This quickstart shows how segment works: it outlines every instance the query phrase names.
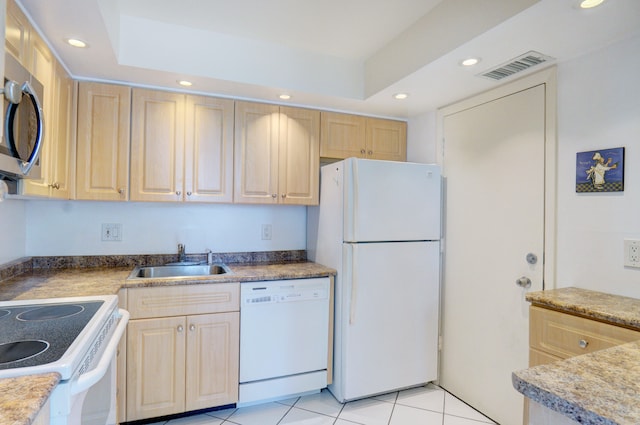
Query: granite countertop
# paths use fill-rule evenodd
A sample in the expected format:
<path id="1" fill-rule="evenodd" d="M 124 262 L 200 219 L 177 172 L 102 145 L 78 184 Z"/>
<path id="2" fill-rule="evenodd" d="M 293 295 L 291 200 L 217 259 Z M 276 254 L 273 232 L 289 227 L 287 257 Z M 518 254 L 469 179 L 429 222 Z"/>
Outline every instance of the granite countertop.
<path id="1" fill-rule="evenodd" d="M 514 372 L 512 376 L 513 385 L 520 392 L 531 399 L 552 410 L 558 412 L 579 423 L 595 425 L 608 424 L 640 424 L 640 341 L 638 341 L 528 369 Z M 529 293 L 526 298 L 532 303 L 564 312 L 640 330 L 640 300 L 576 288 L 564 288 L 553 290 Z"/>
<path id="2" fill-rule="evenodd" d="M 312 262 L 293 262 L 289 263 L 263 264 L 227 264 L 232 273 L 228 274 L 206 276 L 170 278 L 143 278 L 127 279 L 134 267 L 62 269 L 46 270 L 40 269 L 31 271 L 4 281 L 0 282 L 0 300 L 18 300 L 101 295 L 116 295 L 121 288 L 128 288 L 158 286 L 172 286 L 179 285 L 288 279 L 320 277 L 335 275 L 335 270 Z"/>
<path id="3" fill-rule="evenodd" d="M 621 296 L 573 287 L 565 288 L 527 293 L 526 300 L 533 304 L 564 312 L 635 329 L 640 331 L 640 299 Z"/>
<path id="4" fill-rule="evenodd" d="M 518 391 L 533 400 L 580 423 L 598 425 L 603 424 L 636 425 L 640 423 L 640 342 L 634 342 L 544 365 L 534 367 L 513 373 L 513 384 Z"/>
<path id="5" fill-rule="evenodd" d="M 17 265 L 20 273 L 16 276 L 0 281 L 0 300 L 19 300 L 102 295 L 115 295 L 122 288 L 177 285 L 270 280 L 321 277 L 336 275 L 335 270 L 316 263 L 304 261 L 263 261 L 248 263 L 254 256 L 246 256 L 248 262 L 226 263 L 232 273 L 221 275 L 173 278 L 127 279 L 135 265 L 116 264 L 108 267 L 86 267 L 76 268 L 71 264 L 67 264 L 70 268 L 39 268 L 23 271 L 21 263 Z M 31 423 L 59 381 L 59 374 L 44 374 L 13 378 L 0 379 L 0 425 L 27 425 Z M 158 261 L 167 262 L 176 260 L 168 257 Z"/>
<path id="6" fill-rule="evenodd" d="M 56 373 L 50 373 L 46 374 L 34 375 L 13 378 L 0 379 L 0 425 L 28 425 L 32 423 L 41 409 L 47 401 L 51 392 L 59 382 L 60 375 Z"/>

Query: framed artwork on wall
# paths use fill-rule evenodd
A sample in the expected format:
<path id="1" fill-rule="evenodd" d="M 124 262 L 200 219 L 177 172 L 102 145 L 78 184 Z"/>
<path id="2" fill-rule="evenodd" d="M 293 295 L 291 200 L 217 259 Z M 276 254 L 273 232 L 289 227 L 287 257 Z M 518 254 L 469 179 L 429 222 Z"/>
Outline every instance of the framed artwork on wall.
<path id="1" fill-rule="evenodd" d="M 624 191 L 624 147 L 610 148 L 584 152 L 578 152 L 576 162 L 576 193 L 595 192 L 619 192 Z"/>

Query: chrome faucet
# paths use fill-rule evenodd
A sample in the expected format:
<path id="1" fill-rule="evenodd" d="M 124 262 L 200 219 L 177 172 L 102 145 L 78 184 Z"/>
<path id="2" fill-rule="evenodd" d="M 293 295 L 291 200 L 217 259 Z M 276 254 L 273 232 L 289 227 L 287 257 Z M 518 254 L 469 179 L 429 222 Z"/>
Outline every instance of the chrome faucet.
<path id="1" fill-rule="evenodd" d="M 179 255 L 178 261 L 180 262 L 184 262 L 186 261 L 185 246 L 184 244 L 178 244 L 178 257 Z"/>
<path id="2" fill-rule="evenodd" d="M 213 263 L 213 254 L 211 250 L 210 249 L 206 249 L 207 259 L 207 263 L 208 265 L 212 265 Z"/>

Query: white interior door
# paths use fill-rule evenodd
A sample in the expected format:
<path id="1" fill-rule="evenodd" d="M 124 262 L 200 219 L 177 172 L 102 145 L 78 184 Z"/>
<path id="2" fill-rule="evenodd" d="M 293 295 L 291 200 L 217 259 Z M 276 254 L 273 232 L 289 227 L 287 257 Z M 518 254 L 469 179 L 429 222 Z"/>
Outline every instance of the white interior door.
<path id="1" fill-rule="evenodd" d="M 523 299 L 526 291 L 543 289 L 543 266 L 545 227 L 545 193 L 546 85 L 541 84 L 475 104 L 442 112 L 442 134 L 444 138 L 443 173 L 445 180 L 445 245 L 442 330 L 441 385 L 455 395 L 503 425 L 522 424 L 523 398 L 512 386 L 511 372 L 528 367 L 528 303 Z M 516 285 L 516 280 L 522 277 L 530 278 L 532 285 L 528 290 Z M 533 264 L 527 262 L 527 254 L 534 254 L 538 261 Z"/>

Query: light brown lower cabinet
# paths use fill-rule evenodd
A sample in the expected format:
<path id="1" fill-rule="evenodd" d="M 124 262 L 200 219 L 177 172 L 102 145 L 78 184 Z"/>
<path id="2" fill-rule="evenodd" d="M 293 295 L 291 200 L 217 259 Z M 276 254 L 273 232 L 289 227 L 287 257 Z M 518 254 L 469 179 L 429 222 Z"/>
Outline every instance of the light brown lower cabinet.
<path id="1" fill-rule="evenodd" d="M 640 340 L 640 332 L 611 324 L 569 314 L 533 305 L 530 309 L 530 340 L 529 363 L 530 367 L 546 364 L 576 356 L 593 352 L 630 342 Z M 530 404 L 529 399 L 525 397 L 524 416 L 523 424 L 552 423 L 540 415 L 557 415 L 554 423 L 566 419 L 537 404 Z M 567 419 L 566 423 L 574 423 Z"/>
<path id="2" fill-rule="evenodd" d="M 156 288 L 136 288 L 128 290 L 127 299 L 132 319 L 127 328 L 127 350 L 126 421 L 133 421 L 235 403 L 238 399 L 239 321 L 239 284 L 188 285 Z"/>
<path id="3" fill-rule="evenodd" d="M 529 363 L 530 367 L 600 350 L 640 339 L 640 332 L 606 323 L 535 306 L 530 306 L 530 354 Z"/>

